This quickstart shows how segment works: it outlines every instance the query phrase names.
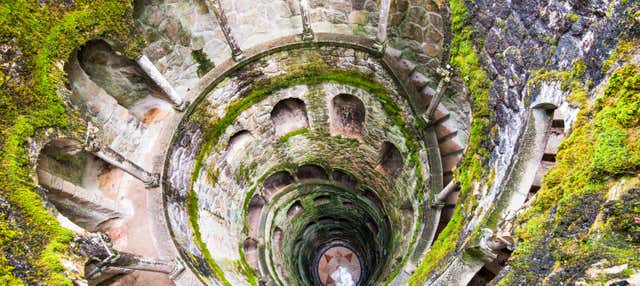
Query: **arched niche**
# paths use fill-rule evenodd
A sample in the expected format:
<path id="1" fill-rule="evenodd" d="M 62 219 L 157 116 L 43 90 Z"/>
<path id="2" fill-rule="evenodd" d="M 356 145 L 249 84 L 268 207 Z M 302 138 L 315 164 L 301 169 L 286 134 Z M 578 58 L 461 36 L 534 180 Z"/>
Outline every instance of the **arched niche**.
<path id="1" fill-rule="evenodd" d="M 109 44 L 101 40 L 94 40 L 86 43 L 77 53 L 77 58 L 80 66 L 89 79 L 117 101 L 117 103 L 127 109 L 143 124 L 151 124 L 165 117 L 170 107 L 167 96 L 162 90 L 142 69 L 135 61 L 119 53 L 115 52 Z"/>
<path id="2" fill-rule="evenodd" d="M 275 246 L 277 252 L 278 250 L 278 253 L 281 249 L 283 237 L 283 232 L 279 227 L 275 227 L 275 228 L 272 235 L 272 242 Z"/>
<path id="3" fill-rule="evenodd" d="M 258 231 L 260 223 L 260 217 L 264 206 L 266 202 L 262 196 L 258 194 L 254 194 L 250 200 L 248 207 L 247 214 L 247 222 L 250 228 L 250 235 L 256 235 Z"/>
<path id="4" fill-rule="evenodd" d="M 263 186 L 265 193 L 268 197 L 271 197 L 277 193 L 285 187 L 293 183 L 294 179 L 291 174 L 286 171 L 279 171 L 272 174 L 264 180 Z"/>
<path id="5" fill-rule="evenodd" d="M 358 98 L 349 94 L 339 94 L 332 99 L 330 108 L 331 116 L 331 135 L 340 135 L 351 138 L 362 138 L 364 134 L 365 111 L 365 107 L 362 101 Z"/>
<path id="6" fill-rule="evenodd" d="M 398 177 L 403 167 L 403 159 L 401 154 L 399 150 L 391 142 L 386 141 L 382 145 L 379 151 L 379 156 L 378 163 L 375 169 L 388 177 L 389 179 L 393 180 Z"/>
<path id="7" fill-rule="evenodd" d="M 382 202 L 381 201 L 375 193 L 371 190 L 367 188 L 366 190 L 365 188 L 365 195 L 369 201 L 371 201 L 378 209 L 382 210 L 383 208 Z"/>
<path id="8" fill-rule="evenodd" d="M 249 237 L 243 243 L 243 250 L 250 267 L 251 267 L 256 270 L 260 269 L 259 268 L 259 261 L 258 242 L 256 239 Z"/>
<path id="9" fill-rule="evenodd" d="M 89 153 L 85 152 L 79 142 L 69 139 L 58 139 L 50 142 L 44 146 L 39 155 L 36 170 L 39 184 L 46 192 L 46 197 L 62 215 L 77 225 L 90 231 L 103 231 L 116 220 L 123 216 L 116 201 L 116 188 L 123 172 Z"/>
<path id="10" fill-rule="evenodd" d="M 314 198 L 314 203 L 317 207 L 318 206 L 330 203 L 331 201 L 331 197 L 328 195 L 321 195 Z"/>
<path id="11" fill-rule="evenodd" d="M 245 149 L 249 142 L 253 139 L 253 135 L 247 130 L 241 130 L 232 135 L 229 140 L 228 144 L 226 148 L 227 152 L 227 161 L 233 162 L 236 158 L 240 158 L 242 154 L 245 154 Z"/>
<path id="12" fill-rule="evenodd" d="M 280 137 L 296 130 L 307 128 L 309 126 L 308 122 L 306 106 L 304 102 L 297 98 L 288 98 L 280 101 L 274 106 L 271 112 L 270 117 L 275 130 L 275 136 Z"/>
<path id="13" fill-rule="evenodd" d="M 290 221 L 296 216 L 300 213 L 304 211 L 304 207 L 302 205 L 299 201 L 296 201 L 295 203 L 291 205 L 287 211 L 287 219 Z"/>
<path id="14" fill-rule="evenodd" d="M 358 181 L 351 175 L 339 170 L 336 170 L 332 173 L 332 177 L 334 181 L 340 184 L 349 189 L 353 190 L 357 190 L 358 188 Z"/>
<path id="15" fill-rule="evenodd" d="M 298 167 L 296 175 L 299 180 L 321 179 L 325 180 L 329 178 L 328 177 L 324 169 L 320 166 L 312 164 L 307 164 L 299 167 Z"/>

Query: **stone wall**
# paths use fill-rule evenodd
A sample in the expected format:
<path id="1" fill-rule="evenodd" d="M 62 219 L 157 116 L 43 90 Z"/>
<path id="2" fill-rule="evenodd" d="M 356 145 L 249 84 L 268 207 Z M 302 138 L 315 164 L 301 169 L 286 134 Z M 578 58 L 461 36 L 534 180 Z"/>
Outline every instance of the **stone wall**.
<path id="1" fill-rule="evenodd" d="M 166 169 L 170 184 L 166 188 L 167 210 L 175 240 L 197 269 L 210 267 L 200 262 L 202 255 L 196 240 L 201 239 L 229 282 L 236 285 L 246 280 L 237 268 L 237 263 L 245 263 L 237 249 L 247 238 L 246 205 L 254 192 L 269 197 L 259 186 L 266 177 L 278 171 L 287 170 L 295 174 L 295 167 L 311 163 L 346 172 L 357 178 L 359 187 L 365 184 L 386 203 L 381 207 L 390 220 L 392 231 L 388 250 L 394 260 L 400 261 L 413 242 L 405 239 L 418 229 L 417 210 L 422 207 L 417 196 L 428 182 L 429 164 L 426 157 L 416 151 L 424 147 L 413 128 L 413 115 L 406 105 L 397 104 L 404 101 L 393 81 L 376 60 L 364 53 L 349 49 L 328 47 L 315 50 L 307 49 L 284 51 L 267 56 L 234 73 L 211 89 L 199 102 L 183 124 L 182 131 L 173 139 L 177 144 L 172 147 Z M 349 138 L 351 134 L 338 134 L 330 137 L 331 115 L 332 98 L 341 94 L 350 94 L 363 102 L 365 118 L 361 137 Z M 291 73 L 321 72 L 332 68 L 368 74 L 386 91 L 374 94 L 355 85 L 335 83 L 300 84 L 290 84 L 297 79 L 282 79 Z M 386 141 L 394 145 L 401 154 L 404 166 L 395 178 L 381 176 L 376 167 L 381 161 L 381 148 Z M 291 98 L 300 99 L 305 106 L 296 111 L 306 113 L 300 118 L 292 115 L 273 121 L 274 107 Z M 293 124 L 294 129 L 283 135 L 275 124 L 288 124 L 286 120 L 308 122 L 303 125 Z M 243 140 L 241 153 L 228 144 L 240 132 L 248 134 Z M 270 244 L 271 229 L 267 229 L 257 238 L 259 249 Z M 271 85 L 279 86 L 264 97 L 253 101 L 252 96 Z M 383 279 L 391 279 L 391 272 L 401 265 L 393 265 L 381 271 Z M 269 279 L 267 269 L 257 269 L 264 279 Z M 188 218 L 194 214 L 189 208 L 197 207 L 198 218 Z M 195 235 L 190 229 L 196 221 L 199 234 Z M 194 195 L 197 206 L 184 204 L 191 199 Z M 288 270 L 286 277 L 292 278 L 292 270 Z M 203 278 L 211 275 L 206 271 L 202 271 Z M 313 81 L 314 75 L 310 74 L 307 79 Z"/>

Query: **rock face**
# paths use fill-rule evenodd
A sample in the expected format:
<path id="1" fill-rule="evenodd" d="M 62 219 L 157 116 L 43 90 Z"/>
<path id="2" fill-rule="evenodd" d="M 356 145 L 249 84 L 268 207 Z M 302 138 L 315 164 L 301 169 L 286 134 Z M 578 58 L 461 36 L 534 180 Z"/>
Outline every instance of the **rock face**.
<path id="1" fill-rule="evenodd" d="M 34 56 L 34 66 L 57 65 L 58 91 L 38 72 L 36 83 L 46 102 L 64 102 L 73 128 L 62 122 L 23 143 L 33 130 L 20 119 L 8 132 L 7 169 L 11 174 L 0 186 L 13 186 L 20 199 L 28 198 L 16 173 L 30 175 L 50 212 L 77 237 L 78 254 L 60 260 L 46 250 L 42 256 L 55 262 L 47 275 L 70 276 L 76 283 L 123 285 L 564 285 L 602 283 L 622 285 L 638 283 L 638 230 L 640 99 L 640 2 L 631 0 L 532 0 L 450 0 L 189 0 L 181 1 L 137 1 L 122 12 L 131 22 L 120 27 L 146 41 L 132 56 L 107 34 L 71 37 L 81 46 L 66 48 L 63 62 L 48 63 L 51 51 Z M 4 96 L 4 88 L 21 91 L 23 51 L 33 48 L 21 41 L 0 44 L 4 59 L 15 58 L 15 62 L 0 66 L 1 103 L 21 100 Z M 29 276 L 40 262 L 28 261 L 34 255 L 1 247 L 0 275 L 33 284 L 54 283 Z M 13 248 L 24 235 L 7 230 L 24 224 L 15 197 L 1 192 L 0 203 L 0 241 Z M 73 16 L 59 30 L 93 31 Z M 51 230 L 22 244 L 29 245 L 57 234 Z M 40 4 L 65 11 L 76 4 Z M 25 209 L 31 212 L 46 212 L 38 201 Z"/>

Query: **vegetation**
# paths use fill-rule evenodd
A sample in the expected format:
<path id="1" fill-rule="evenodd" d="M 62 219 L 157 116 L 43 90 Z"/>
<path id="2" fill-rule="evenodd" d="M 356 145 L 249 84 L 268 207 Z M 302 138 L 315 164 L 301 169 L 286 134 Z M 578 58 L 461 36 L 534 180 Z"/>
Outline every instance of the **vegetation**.
<path id="1" fill-rule="evenodd" d="M 40 196 L 35 192 L 35 185 L 31 177 L 25 145 L 30 137 L 45 128 L 55 128 L 65 130 L 73 125 L 74 117 L 68 113 L 58 91 L 64 84 L 64 74 L 59 63 L 66 61 L 73 51 L 89 40 L 100 37 L 112 39 L 115 43 L 124 43 L 119 48 L 128 55 L 136 54 L 141 40 L 132 36 L 133 19 L 131 2 L 99 0 L 91 1 L 58 2 L 47 4 L 35 1 L 16 0 L 1 2 L 0 7 L 0 41 L 3 47 L 3 62 L 9 63 L 0 67 L 0 147 L 0 197 L 7 201 L 12 209 L 0 215 L 0 272 L 2 284 L 14 285 L 37 282 L 49 285 L 70 285 L 71 283 L 60 262 L 60 257 L 68 256 L 71 233 L 58 225 L 55 219 L 42 205 Z M 9 262 L 16 257 L 28 268 L 19 271 Z"/>
<path id="2" fill-rule="evenodd" d="M 197 73 L 199 77 L 203 76 L 215 66 L 213 62 L 209 59 L 202 49 L 198 49 L 200 50 L 192 50 L 191 55 L 191 56 L 198 64 L 198 68 Z"/>
<path id="3" fill-rule="evenodd" d="M 636 179 L 626 179 L 636 183 L 621 187 L 624 192 L 619 200 L 615 197 L 609 197 L 609 189 L 622 179 L 636 177 L 640 171 L 640 143 L 637 138 L 640 133 L 640 74 L 636 65 L 627 65 L 614 71 L 602 96 L 591 105 L 585 102 L 582 107 L 579 118 L 570 137 L 561 144 L 557 157 L 557 164 L 545 177 L 543 185 L 531 207 L 519 220 L 523 224 L 516 232 L 522 242 L 513 254 L 512 271 L 501 281 L 502 285 L 524 284 L 544 279 L 549 284 L 559 284 L 574 281 L 574 273 L 584 273 L 590 265 L 602 260 L 606 261 L 605 267 L 627 263 L 630 271 L 640 268 L 640 258 L 636 255 L 640 249 L 640 228 L 634 220 L 640 213 L 637 190 L 640 185 Z M 539 257 L 542 252 L 549 252 L 547 259 L 534 263 L 533 257 Z M 615 275 L 602 274 L 598 279 L 611 280 Z"/>
<path id="4" fill-rule="evenodd" d="M 568 20 L 572 22 L 577 22 L 580 18 L 580 16 L 576 14 L 572 13 L 568 13 L 566 17 L 567 19 Z"/>
<path id="5" fill-rule="evenodd" d="M 290 132 L 284 135 L 278 139 L 279 144 L 280 143 L 284 143 L 287 142 L 290 138 L 295 136 L 308 134 L 309 133 L 309 129 L 307 128 L 302 128 Z"/>
<path id="6" fill-rule="evenodd" d="M 460 185 L 460 200 L 464 203 L 458 204 L 451 220 L 440 234 L 423 260 L 409 280 L 409 285 L 421 285 L 436 268 L 442 266 L 447 255 L 453 254 L 459 239 L 465 220 L 465 216 L 473 206 L 473 197 L 468 194 L 473 188 L 475 182 L 480 182 L 485 174 L 484 162 L 488 159 L 490 146 L 489 137 L 485 135 L 490 133 L 491 127 L 491 116 L 488 105 L 489 95 L 489 89 L 492 84 L 482 67 L 473 42 L 473 30 L 468 22 L 469 13 L 463 0 L 451 0 L 449 3 L 451 11 L 452 38 L 451 43 L 451 57 L 450 62 L 457 72 L 464 80 L 470 92 L 473 103 L 473 119 L 470 132 L 469 147 L 462 162 L 455 175 Z"/>
<path id="7" fill-rule="evenodd" d="M 198 221 L 198 200 L 196 192 L 191 191 L 186 202 L 186 208 L 189 216 L 189 220 L 193 230 L 197 245 L 201 250 L 210 267 L 213 268 L 213 271 L 216 277 L 223 285 L 228 286 L 232 285 L 226 278 L 223 271 L 213 258 L 202 237 Z"/>

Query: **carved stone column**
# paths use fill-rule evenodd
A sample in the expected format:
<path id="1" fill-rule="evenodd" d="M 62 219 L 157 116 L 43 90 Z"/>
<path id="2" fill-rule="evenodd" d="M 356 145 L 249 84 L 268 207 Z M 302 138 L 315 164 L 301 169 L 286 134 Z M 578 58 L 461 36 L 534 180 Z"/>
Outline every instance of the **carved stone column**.
<path id="1" fill-rule="evenodd" d="M 303 41 L 310 41 L 314 39 L 314 34 L 312 28 L 311 30 L 309 15 L 310 7 L 308 1 L 309 0 L 300 0 L 300 9 L 302 21 L 303 31 L 301 36 Z"/>
<path id="2" fill-rule="evenodd" d="M 77 244 L 76 251 L 81 255 L 87 258 L 88 261 L 85 266 L 85 277 L 94 285 L 111 278 L 116 275 L 130 273 L 136 270 L 164 273 L 168 274 L 171 279 L 175 279 L 185 268 L 183 263 L 177 258 L 170 260 L 148 258 L 129 253 L 117 251 L 113 249 L 108 237 L 102 233 L 92 233 L 87 236 L 78 237 L 74 240 Z"/>
<path id="3" fill-rule="evenodd" d="M 425 113 L 425 117 L 430 121 L 432 120 L 436 110 L 446 90 L 446 86 L 450 81 L 450 71 L 446 69 L 438 67 L 437 71 L 442 77 L 439 83 L 434 96 L 433 96 Z"/>
<path id="4" fill-rule="evenodd" d="M 100 224 L 111 219 L 118 218 L 123 216 L 116 201 L 105 197 L 94 190 L 88 190 L 52 173 L 40 167 L 37 172 L 38 174 L 38 182 L 42 189 L 46 194 L 48 199 L 53 202 L 56 208 L 66 210 L 65 216 L 73 219 L 75 223 L 89 230 L 97 229 Z"/>
<path id="5" fill-rule="evenodd" d="M 235 38 L 232 34 L 229 24 L 221 4 L 219 0 L 205 0 L 206 3 L 210 12 L 212 12 L 217 19 L 226 40 L 232 52 L 232 56 L 235 61 L 240 61 L 244 57 L 243 53 L 238 44 Z"/>
<path id="6" fill-rule="evenodd" d="M 189 105 L 177 92 L 173 87 L 167 80 L 160 72 L 154 64 L 150 61 L 146 55 L 140 53 L 135 59 L 135 60 L 145 73 L 160 87 L 173 103 L 175 110 L 182 111 Z"/>
<path id="7" fill-rule="evenodd" d="M 381 0 L 379 10 L 379 17 L 378 28 L 376 36 L 376 43 L 373 47 L 383 54 L 386 47 L 387 39 L 387 29 L 389 17 L 391 0 Z"/>
<path id="8" fill-rule="evenodd" d="M 89 135 L 85 146 L 85 150 L 93 154 L 106 162 L 119 168 L 142 181 L 148 189 L 159 186 L 160 180 L 160 174 L 148 172 L 141 167 L 109 147 L 99 142 L 91 135 Z"/>
<path id="9" fill-rule="evenodd" d="M 448 185 L 436 195 L 436 203 L 444 203 L 447 197 L 456 190 L 458 186 L 456 185 L 454 179 L 447 184 Z"/>

